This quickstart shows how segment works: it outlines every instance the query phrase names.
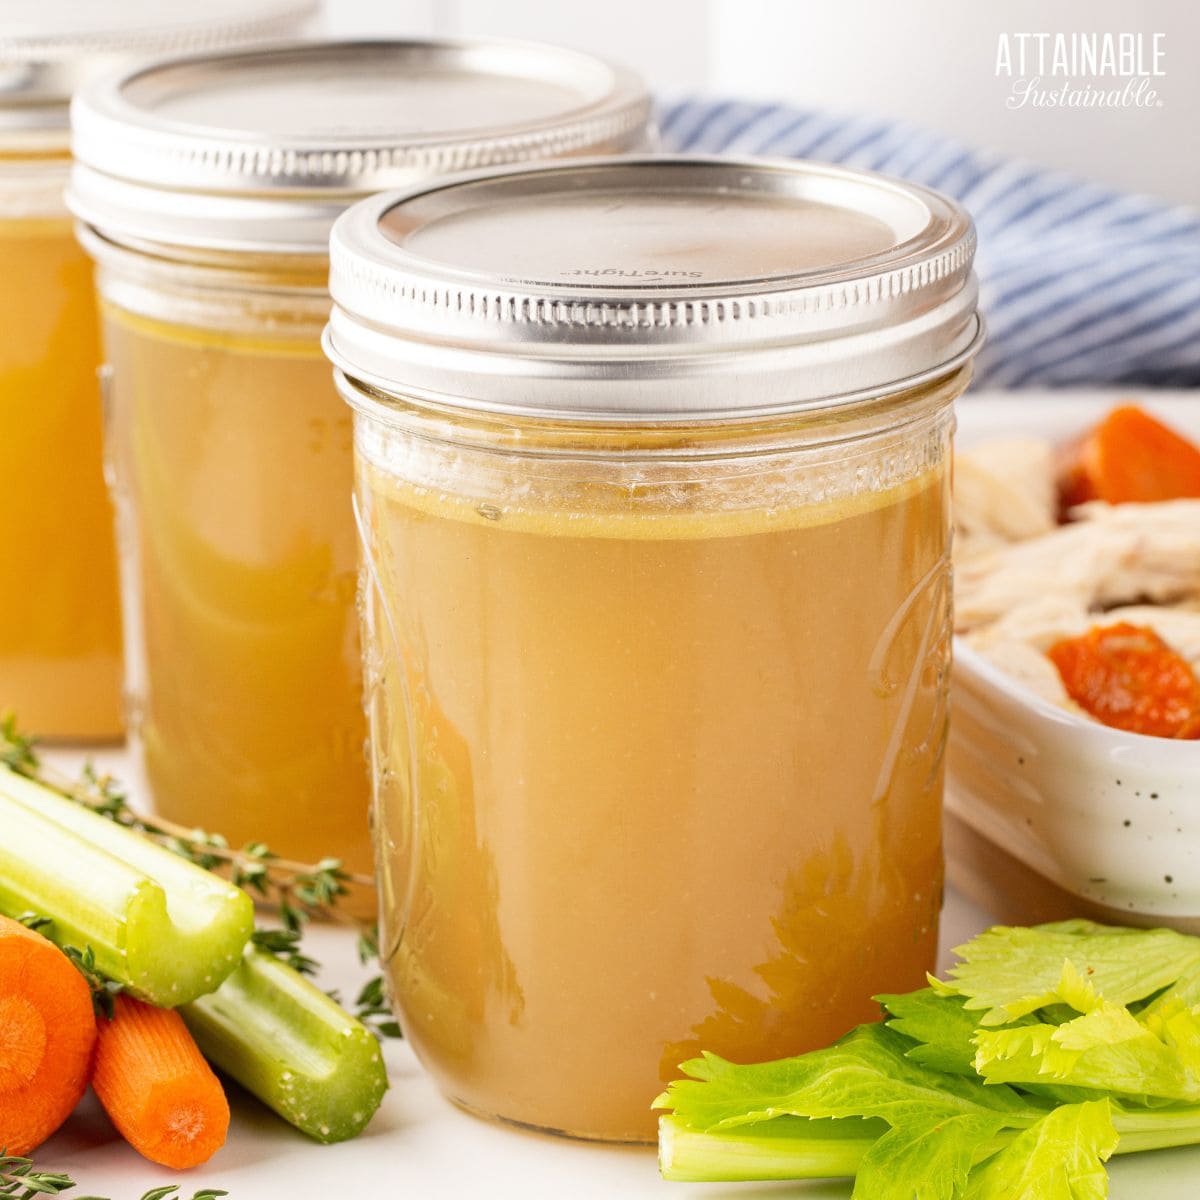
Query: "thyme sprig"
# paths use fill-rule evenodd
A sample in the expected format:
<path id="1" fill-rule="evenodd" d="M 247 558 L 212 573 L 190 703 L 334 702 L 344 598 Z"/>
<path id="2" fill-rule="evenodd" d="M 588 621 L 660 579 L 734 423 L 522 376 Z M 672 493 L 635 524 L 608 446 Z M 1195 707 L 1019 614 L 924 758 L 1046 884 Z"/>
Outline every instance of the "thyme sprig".
<path id="1" fill-rule="evenodd" d="M 70 1176 L 60 1173 L 36 1171 L 34 1162 L 27 1157 L 9 1155 L 0 1148 L 0 1195 L 15 1197 L 26 1200 L 37 1196 L 56 1195 L 76 1186 Z"/>
<path id="2" fill-rule="evenodd" d="M 275 855 L 263 842 L 252 842 L 234 849 L 221 834 L 188 827 L 159 816 L 142 813 L 131 805 L 124 787 L 112 776 L 87 763 L 76 780 L 43 762 L 37 751 L 37 740 L 20 732 L 12 715 L 0 717 L 0 761 L 18 773 L 28 777 L 107 818 L 144 835 L 199 866 L 222 875 L 267 903 L 277 905 L 284 928 L 295 929 L 312 916 L 355 924 L 336 904 L 354 885 L 373 886 L 372 877 L 347 871 L 337 858 L 327 858 L 313 865 Z"/>
<path id="3" fill-rule="evenodd" d="M 16 1200 L 32 1200 L 36 1197 L 59 1195 L 78 1186 L 73 1178 L 64 1173 L 35 1170 L 35 1162 L 30 1157 L 9 1155 L 0 1148 L 0 1196 L 12 1197 Z M 143 1194 L 140 1200 L 182 1200 L 179 1194 L 180 1184 L 154 1187 Z M 225 1190 L 205 1188 L 192 1194 L 191 1200 L 217 1200 L 230 1194 Z M 96 1196 L 81 1196 L 74 1200 L 106 1200 Z"/>
<path id="4" fill-rule="evenodd" d="M 377 975 L 368 980 L 361 989 L 356 999 L 356 1017 L 380 1038 L 402 1038 L 402 1032 L 387 1000 L 382 976 Z"/>
<path id="5" fill-rule="evenodd" d="M 124 990 L 123 985 L 100 972 L 96 967 L 94 949 L 89 945 L 82 948 L 71 945 L 61 945 L 61 949 L 83 977 L 89 988 L 97 1017 L 112 1020 L 114 1015 L 114 997 Z M 39 932 L 44 932 L 55 923 L 52 919 L 44 915 L 26 911 L 15 919 L 27 928 Z"/>
<path id="6" fill-rule="evenodd" d="M 378 937 L 373 925 L 352 917 L 338 906 L 354 886 L 373 887 L 372 877 L 347 871 L 339 858 L 328 857 L 312 865 L 276 855 L 265 843 L 255 841 L 234 849 L 221 834 L 187 826 L 136 810 L 119 780 L 87 763 L 76 780 L 46 764 L 38 753 L 36 739 L 21 732 L 12 713 L 0 716 L 0 763 L 102 816 L 151 839 L 198 866 L 223 876 L 274 909 L 280 926 L 255 929 L 252 944 L 275 955 L 302 974 L 315 975 L 321 965 L 301 948 L 305 926 L 314 919 L 332 920 L 359 929 L 359 960 L 365 965 L 378 957 Z M 354 1015 L 381 1037 L 402 1036 L 386 1002 L 382 977 L 376 976 L 363 985 Z M 112 992 L 86 959 L 90 948 L 67 950 L 90 983 L 99 1011 L 111 1013 Z"/>
<path id="7" fill-rule="evenodd" d="M 144 1193 L 139 1200 L 180 1200 L 180 1184 L 163 1186 L 154 1188 Z M 192 1194 L 191 1200 L 214 1200 L 230 1195 L 227 1191 L 218 1189 L 204 1188 Z M 83 1197 L 79 1200 L 104 1200 L 102 1198 Z"/>

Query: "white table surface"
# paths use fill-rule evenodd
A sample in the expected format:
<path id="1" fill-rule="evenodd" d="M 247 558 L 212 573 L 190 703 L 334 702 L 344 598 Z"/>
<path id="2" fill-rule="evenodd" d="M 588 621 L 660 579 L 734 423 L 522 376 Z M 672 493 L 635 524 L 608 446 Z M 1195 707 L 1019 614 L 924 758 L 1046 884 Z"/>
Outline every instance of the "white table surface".
<path id="1" fill-rule="evenodd" d="M 789 1184 L 667 1184 L 658 1177 L 653 1151 L 582 1144 L 492 1124 L 465 1114 L 442 1099 L 404 1044 L 392 1042 L 386 1048 L 391 1087 L 378 1114 L 361 1138 L 335 1146 L 313 1144 L 244 1094 L 231 1095 L 234 1117 L 228 1143 L 208 1165 L 182 1176 L 143 1160 L 119 1139 L 90 1095 L 58 1134 L 36 1153 L 41 1168 L 68 1171 L 79 1182 L 79 1192 L 123 1200 L 135 1200 L 151 1186 L 180 1181 L 185 1200 L 199 1187 L 227 1188 L 232 1200 L 391 1200 L 457 1200 L 461 1197 L 485 1197 L 497 1200 L 671 1200 L 742 1200 L 789 1195 L 801 1200 L 846 1200 L 851 1188 L 844 1182 Z M 976 394 L 960 404 L 960 434 L 964 442 L 995 433 L 1041 429 L 1056 437 L 1082 425 L 1103 403 L 1124 393 L 1025 394 L 1025 400 Z M 1196 1200 L 1200 1195 L 1200 1148 L 1131 1155 L 1110 1164 L 1114 1200 Z M 355 958 L 353 938 L 337 928 L 316 928 L 309 934 L 312 954 L 327 967 L 320 983 L 351 996 L 366 974 Z M 988 915 L 951 889 L 942 915 L 941 966 L 948 965 L 948 950 L 989 925 Z M 1200 405 L 1197 393 L 1154 393 L 1152 406 L 1169 418 L 1172 409 Z M 126 779 L 133 777 L 122 752 L 99 754 L 96 761 Z M 46 756 L 69 767 L 80 763 L 81 755 L 60 751 Z"/>

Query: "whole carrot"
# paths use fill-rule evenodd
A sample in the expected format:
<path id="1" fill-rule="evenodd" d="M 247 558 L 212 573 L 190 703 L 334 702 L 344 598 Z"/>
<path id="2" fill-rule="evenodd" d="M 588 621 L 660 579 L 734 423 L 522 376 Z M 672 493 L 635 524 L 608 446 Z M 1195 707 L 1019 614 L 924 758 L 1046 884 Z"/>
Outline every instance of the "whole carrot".
<path id="1" fill-rule="evenodd" d="M 159 1009 L 125 995 L 115 997 L 113 1019 L 100 1021 L 92 1087 L 120 1134 L 145 1157 L 168 1168 L 185 1169 L 206 1162 L 225 1142 L 230 1118 L 229 1106 L 219 1081 L 205 1061 L 179 1015 L 173 1010 Z"/>
<path id="2" fill-rule="evenodd" d="M 69 1115 L 85 1091 L 97 1032 L 89 986 L 64 953 L 44 937 L 13 920 L 0 916 L 0 1152 L 23 1157 L 47 1139 Z"/>

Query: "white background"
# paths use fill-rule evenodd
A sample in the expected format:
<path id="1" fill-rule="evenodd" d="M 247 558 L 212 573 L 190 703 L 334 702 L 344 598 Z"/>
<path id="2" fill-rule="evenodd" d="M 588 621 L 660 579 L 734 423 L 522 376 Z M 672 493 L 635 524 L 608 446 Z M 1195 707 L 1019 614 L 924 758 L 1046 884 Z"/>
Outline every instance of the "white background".
<path id="1" fill-rule="evenodd" d="M 660 96 L 702 92 L 901 117 L 956 136 L 1120 186 L 1200 204 L 1200 3 L 1192 0 L 704 0 L 325 0 L 327 31 L 338 34 L 403 35 L 499 35 L 539 39 L 589 49 L 636 67 Z M 1166 76 L 1154 82 L 1164 107 L 1138 110 L 1010 110 L 1004 106 L 1011 82 L 994 74 L 999 33 L 1040 32 L 1163 32 Z"/>

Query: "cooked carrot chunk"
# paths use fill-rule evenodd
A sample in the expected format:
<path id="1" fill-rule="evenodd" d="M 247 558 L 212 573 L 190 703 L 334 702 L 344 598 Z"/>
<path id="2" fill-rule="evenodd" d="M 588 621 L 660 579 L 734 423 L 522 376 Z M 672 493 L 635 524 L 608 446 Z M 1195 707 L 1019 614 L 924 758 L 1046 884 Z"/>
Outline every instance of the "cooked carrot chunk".
<path id="1" fill-rule="evenodd" d="M 178 1012 L 156 1008 L 125 995 L 116 996 L 112 1020 L 100 1020 L 93 1084 L 97 1097 L 122 1136 L 145 1157 L 164 1166 L 183 1169 L 204 1163 L 225 1141 L 231 1115 L 221 1084 L 202 1056 Z"/>
<path id="2" fill-rule="evenodd" d="M 1085 501 L 1100 500 L 1110 503 L 1147 502 L 1200 497 L 1200 448 L 1138 407 L 1130 405 L 1115 408 L 1095 428 L 1060 451 L 1058 465 L 1060 506 L 1064 511 Z"/>
<path id="3" fill-rule="evenodd" d="M 41 935 L 6 917 L 0 917 L 0 1151 L 23 1157 L 54 1133 L 78 1103 L 87 1085 L 96 1033 L 91 994 L 87 983 L 62 951 Z"/>
<path id="4" fill-rule="evenodd" d="M 1099 721 L 1115 728 L 1154 736 L 1200 740 L 1200 682 L 1189 663 L 1162 640 L 1154 630 L 1123 622 L 1104 627 L 1095 627 L 1078 637 L 1061 640 L 1047 650 L 1071 698 Z"/>

